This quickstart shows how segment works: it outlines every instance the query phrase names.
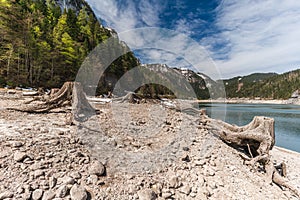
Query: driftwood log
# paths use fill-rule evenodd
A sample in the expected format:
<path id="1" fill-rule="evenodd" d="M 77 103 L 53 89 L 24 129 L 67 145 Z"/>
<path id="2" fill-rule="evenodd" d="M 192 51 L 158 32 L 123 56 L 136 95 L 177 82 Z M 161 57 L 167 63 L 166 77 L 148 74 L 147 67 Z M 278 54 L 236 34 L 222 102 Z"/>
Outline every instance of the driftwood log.
<path id="1" fill-rule="evenodd" d="M 73 112 L 72 112 L 74 119 L 82 121 L 86 119 L 95 113 L 95 109 L 91 106 L 87 99 L 82 87 L 80 83 L 70 82 L 65 82 L 62 87 L 58 90 L 52 90 L 51 95 L 46 98 L 44 97 L 37 97 L 32 100 L 25 102 L 24 105 L 19 108 L 7 108 L 10 110 L 14 110 L 23 112 L 34 113 L 45 113 L 49 112 L 54 109 L 62 107 L 69 106 L 73 104 Z M 40 101 L 34 104 L 31 103 L 35 101 Z"/>
<path id="2" fill-rule="evenodd" d="M 254 167 L 256 163 L 262 164 L 266 172 L 266 178 L 269 183 L 273 182 L 281 187 L 287 188 L 300 198 L 300 193 L 298 189 L 289 183 L 289 181 L 283 176 L 286 176 L 286 169 L 284 163 L 280 165 L 280 170 L 278 170 L 278 166 L 274 166 L 272 159 L 271 161 L 270 151 L 273 147 L 275 143 L 274 124 L 274 119 L 260 116 L 256 116 L 248 125 L 244 126 L 238 126 L 229 124 L 222 121 L 209 118 L 205 115 L 203 116 L 207 124 L 210 131 L 226 143 L 232 146 L 246 149 L 248 152 L 248 156 L 244 154 L 239 155 L 245 160 L 245 164 Z"/>
<path id="3" fill-rule="evenodd" d="M 112 99 L 114 100 L 112 101 L 123 103 L 125 102 L 130 103 L 140 103 L 140 102 L 142 99 L 139 95 L 133 92 L 128 92 L 125 96 Z"/>

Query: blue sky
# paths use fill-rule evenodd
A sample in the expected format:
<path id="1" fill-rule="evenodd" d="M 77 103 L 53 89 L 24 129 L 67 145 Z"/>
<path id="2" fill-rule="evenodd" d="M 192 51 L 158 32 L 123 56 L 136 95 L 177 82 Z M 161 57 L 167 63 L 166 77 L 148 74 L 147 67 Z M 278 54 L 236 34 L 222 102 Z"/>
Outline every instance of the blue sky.
<path id="1" fill-rule="evenodd" d="M 275 72 L 280 73 L 299 68 L 300 60 L 300 0 L 294 0 L 216 0 L 191 0 L 187 1 L 179 0 L 87 0 L 90 4 L 95 12 L 102 20 L 105 25 L 114 29 L 119 33 L 134 30 L 138 28 L 151 27 L 166 28 L 183 34 L 195 41 L 207 52 L 214 66 L 219 73 L 221 78 L 228 78 L 239 75 L 245 75 L 256 72 Z M 147 52 L 135 52 L 140 58 L 142 62 L 164 62 L 171 66 L 183 67 L 189 64 L 181 61 L 185 59 L 175 59 L 179 62 L 167 62 L 164 58 L 168 57 L 171 60 L 176 60 L 171 56 L 169 56 L 170 52 L 164 52 L 160 50 L 155 52 L 152 49 Z M 219 78 L 214 74 L 204 69 L 203 72 L 215 78 Z M 169 40 L 175 43 L 181 42 L 177 36 L 177 40 Z"/>

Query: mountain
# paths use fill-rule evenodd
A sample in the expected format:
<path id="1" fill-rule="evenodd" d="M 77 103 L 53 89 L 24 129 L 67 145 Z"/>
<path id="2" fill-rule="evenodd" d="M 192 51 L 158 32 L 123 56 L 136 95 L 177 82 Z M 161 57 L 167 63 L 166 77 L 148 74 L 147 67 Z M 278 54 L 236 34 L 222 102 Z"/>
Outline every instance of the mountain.
<path id="1" fill-rule="evenodd" d="M 220 92 L 220 84 L 216 82 L 209 77 L 204 74 L 195 72 L 189 69 L 185 68 L 171 68 L 164 64 L 144 64 L 139 67 L 139 73 L 134 73 L 131 78 L 136 81 L 138 79 L 146 80 L 156 84 L 146 84 L 140 81 L 141 85 L 136 91 L 142 95 L 147 96 L 154 97 L 158 95 L 163 96 L 175 96 L 178 98 L 191 98 L 196 97 L 199 99 L 207 99 L 213 96 L 216 98 L 221 97 L 223 93 Z M 123 85 L 135 85 L 131 82 Z M 135 90 L 131 88 L 127 89 Z"/>
<path id="2" fill-rule="evenodd" d="M 223 80 L 225 87 L 227 97 L 232 98 L 238 97 L 240 98 L 244 97 L 249 98 L 256 98 L 279 99 L 287 99 L 291 97 L 294 92 L 300 89 L 300 69 L 292 71 L 283 74 L 269 73 L 259 73 L 248 75 L 250 76 L 236 77 L 231 79 Z"/>

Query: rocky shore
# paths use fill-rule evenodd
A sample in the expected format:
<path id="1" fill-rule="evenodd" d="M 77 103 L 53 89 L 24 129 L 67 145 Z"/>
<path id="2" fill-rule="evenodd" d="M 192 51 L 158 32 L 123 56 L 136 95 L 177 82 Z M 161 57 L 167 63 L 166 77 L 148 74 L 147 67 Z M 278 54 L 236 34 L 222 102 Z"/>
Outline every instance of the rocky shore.
<path id="1" fill-rule="evenodd" d="M 225 99 L 219 100 L 198 100 L 199 103 L 223 103 L 240 104 L 287 104 L 296 105 L 300 105 L 300 100 L 299 98 L 295 99 L 288 99 L 284 100 L 278 99 L 271 99 L 273 100 L 267 99 L 258 99 L 240 98 L 232 98 L 234 99 L 229 99 L 223 100 Z"/>
<path id="2" fill-rule="evenodd" d="M 31 114 L 6 110 L 6 108 L 21 105 L 26 100 L 18 94 L 1 93 L 0 101 L 0 199 L 32 199 L 36 200 L 59 199 L 83 200 L 88 199 L 139 199 L 143 200 L 160 199 L 275 199 L 297 199 L 291 191 L 281 189 L 278 185 L 266 183 L 264 172 L 243 164 L 243 159 L 239 156 L 240 152 L 211 135 L 199 117 L 167 109 L 159 104 L 147 103 L 127 105 L 123 103 L 109 103 L 93 105 L 100 111 L 99 115 L 92 117 L 91 121 L 75 124 L 69 124 L 68 119 L 70 109 L 59 109 L 47 114 Z M 300 157 L 298 153 L 275 147 L 271 153 L 274 160 L 279 163 L 283 160 L 287 165 L 287 178 L 300 190 Z"/>

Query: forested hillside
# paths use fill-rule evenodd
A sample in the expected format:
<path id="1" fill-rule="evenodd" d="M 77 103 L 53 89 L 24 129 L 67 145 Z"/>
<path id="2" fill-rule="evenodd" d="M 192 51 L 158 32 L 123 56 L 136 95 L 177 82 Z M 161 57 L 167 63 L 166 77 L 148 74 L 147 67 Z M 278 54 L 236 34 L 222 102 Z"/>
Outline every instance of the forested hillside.
<path id="1" fill-rule="evenodd" d="M 256 97 L 272 99 L 286 99 L 290 98 L 293 93 L 300 88 L 300 69 L 292 71 L 279 75 L 273 73 L 263 74 L 253 74 L 248 76 L 242 77 L 237 77 L 228 80 L 224 80 L 226 91 L 227 97 L 231 98 L 235 97 L 239 97 L 256 98 Z"/>
<path id="2" fill-rule="evenodd" d="M 75 4 L 80 6 L 71 6 L 67 9 L 61 5 L 59 1 L 49 0 L 0 0 L 0 85 L 42 87 L 59 87 L 66 81 L 74 80 L 77 72 L 83 61 L 91 50 L 95 48 L 98 44 L 110 37 L 114 32 L 105 28 L 99 23 L 88 4 L 83 0 L 77 0 Z M 114 61 L 107 73 L 118 71 L 117 76 L 119 76 L 129 69 L 137 65 L 138 61 L 131 52 Z M 104 92 L 108 90 L 104 85 L 102 91 Z M 124 46 L 124 50 L 128 47 Z"/>

